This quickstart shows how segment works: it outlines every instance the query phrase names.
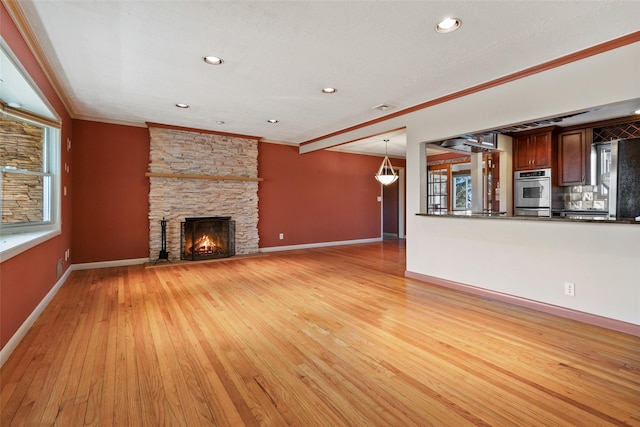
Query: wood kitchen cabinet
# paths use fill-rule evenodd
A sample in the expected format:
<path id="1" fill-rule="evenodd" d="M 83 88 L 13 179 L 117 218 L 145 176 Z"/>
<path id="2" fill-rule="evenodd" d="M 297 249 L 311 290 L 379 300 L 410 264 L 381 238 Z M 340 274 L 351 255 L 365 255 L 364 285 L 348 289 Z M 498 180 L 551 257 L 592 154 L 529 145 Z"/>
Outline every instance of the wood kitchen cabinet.
<path id="1" fill-rule="evenodd" d="M 587 184 L 588 179 L 590 162 L 591 132 L 585 129 L 579 129 L 563 132 L 558 134 L 558 185 L 563 186 Z"/>
<path id="2" fill-rule="evenodd" d="M 514 136 L 513 143 L 513 170 L 526 170 L 546 168 L 552 167 L 552 150 L 553 134 L 552 130 L 547 130 L 534 133 L 520 134 Z"/>

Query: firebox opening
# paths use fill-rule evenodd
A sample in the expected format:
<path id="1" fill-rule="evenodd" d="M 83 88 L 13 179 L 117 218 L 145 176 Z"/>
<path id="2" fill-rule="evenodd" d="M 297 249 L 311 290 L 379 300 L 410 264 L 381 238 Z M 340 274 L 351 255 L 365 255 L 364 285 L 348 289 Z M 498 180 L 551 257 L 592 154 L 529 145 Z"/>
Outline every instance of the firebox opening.
<path id="1" fill-rule="evenodd" d="M 235 221 L 231 220 L 231 217 L 199 217 L 195 218 L 185 218 L 185 221 L 181 223 L 181 259 L 186 260 L 198 260 L 229 257 L 235 255 Z"/>

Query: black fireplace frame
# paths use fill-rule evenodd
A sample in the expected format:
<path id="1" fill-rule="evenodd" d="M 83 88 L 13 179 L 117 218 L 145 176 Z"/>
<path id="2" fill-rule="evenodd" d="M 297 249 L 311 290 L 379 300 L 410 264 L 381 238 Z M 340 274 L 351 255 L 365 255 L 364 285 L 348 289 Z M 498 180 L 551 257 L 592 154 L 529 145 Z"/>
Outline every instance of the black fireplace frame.
<path id="1" fill-rule="evenodd" d="M 181 222 L 181 241 L 180 254 L 181 260 L 185 260 L 194 261 L 210 259 L 225 258 L 230 257 L 235 255 L 235 221 L 228 217 L 217 217 L 195 217 L 185 218 L 185 221 Z M 191 233 L 192 242 L 196 234 L 196 228 L 204 222 L 213 223 L 217 223 L 224 228 L 226 228 L 227 246 L 227 251 L 224 253 L 216 253 L 198 254 L 194 251 L 187 255 L 185 248 L 187 237 L 187 233 Z"/>

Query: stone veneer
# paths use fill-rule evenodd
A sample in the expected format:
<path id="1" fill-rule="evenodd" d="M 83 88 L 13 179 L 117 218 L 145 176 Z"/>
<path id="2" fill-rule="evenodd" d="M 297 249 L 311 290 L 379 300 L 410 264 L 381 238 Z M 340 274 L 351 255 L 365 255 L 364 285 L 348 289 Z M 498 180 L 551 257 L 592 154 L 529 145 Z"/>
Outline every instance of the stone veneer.
<path id="1" fill-rule="evenodd" d="M 161 246 L 161 219 L 167 219 L 167 248 L 170 260 L 179 260 L 181 251 L 180 242 L 181 223 L 187 217 L 229 216 L 236 221 L 235 254 L 258 253 L 258 181 L 218 180 L 150 177 L 149 207 L 150 257 L 152 261 L 157 260 Z M 150 172 L 155 173 L 204 175 L 209 176 L 231 176 L 257 178 L 258 141 L 253 139 L 154 127 L 150 127 Z"/>

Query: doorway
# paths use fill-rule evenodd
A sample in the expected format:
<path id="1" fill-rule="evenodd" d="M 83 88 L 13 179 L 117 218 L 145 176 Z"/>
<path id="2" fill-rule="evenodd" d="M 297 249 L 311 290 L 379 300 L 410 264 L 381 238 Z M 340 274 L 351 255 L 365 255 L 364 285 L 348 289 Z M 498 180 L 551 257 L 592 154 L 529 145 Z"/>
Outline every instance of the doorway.
<path id="1" fill-rule="evenodd" d="M 393 168 L 397 170 L 399 178 L 395 183 L 388 186 L 381 185 L 382 189 L 382 206 L 381 210 L 382 220 L 381 230 L 383 239 L 405 239 L 405 208 L 405 171 L 403 167 Z"/>

